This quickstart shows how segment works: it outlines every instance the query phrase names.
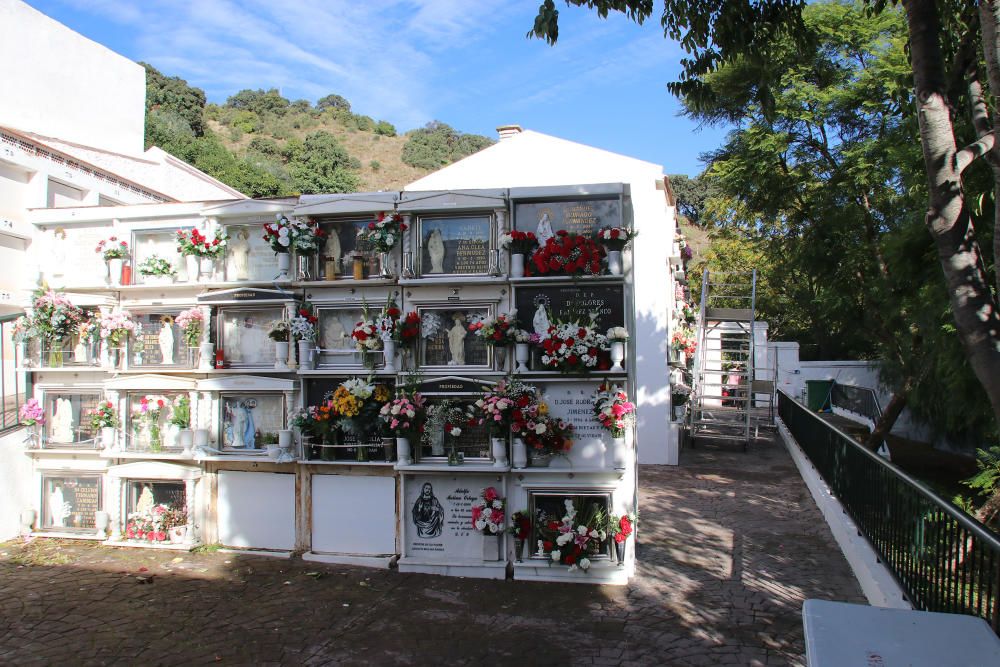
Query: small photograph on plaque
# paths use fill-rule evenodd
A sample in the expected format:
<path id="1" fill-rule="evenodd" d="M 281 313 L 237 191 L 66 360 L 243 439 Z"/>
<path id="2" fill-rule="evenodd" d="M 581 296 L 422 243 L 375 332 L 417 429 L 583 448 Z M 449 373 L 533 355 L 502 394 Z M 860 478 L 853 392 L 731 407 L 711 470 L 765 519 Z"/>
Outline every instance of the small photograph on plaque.
<path id="1" fill-rule="evenodd" d="M 241 395 L 223 395 L 221 399 L 222 426 L 221 431 L 224 450 L 246 451 L 263 449 L 267 444 L 277 444 L 278 431 L 284 428 L 284 401 L 281 394 Z"/>
<path id="2" fill-rule="evenodd" d="M 226 231 L 230 238 L 225 258 L 225 279 L 230 282 L 247 281 L 264 281 L 273 280 L 279 272 L 277 256 L 264 238 L 259 224 L 253 225 L 238 225 L 226 227 Z"/>
<path id="3" fill-rule="evenodd" d="M 418 309 L 421 321 L 420 365 L 434 367 L 457 366 L 488 366 L 490 362 L 490 350 L 482 337 L 474 334 L 477 325 L 489 317 L 489 307 L 458 308 L 424 308 Z"/>
<path id="4" fill-rule="evenodd" d="M 45 435 L 45 447 L 56 448 L 76 445 L 94 440 L 97 432 L 92 427 L 88 413 L 97 408 L 100 398 L 99 392 L 87 393 L 60 393 L 45 391 L 44 398 L 46 419 L 44 423 Z"/>
<path id="5" fill-rule="evenodd" d="M 535 233 L 541 245 L 557 231 L 563 230 L 592 238 L 601 227 L 610 226 L 618 226 L 622 224 L 620 200 L 615 199 L 595 199 L 568 201 L 534 202 L 516 203 L 514 211 L 514 228 L 519 231 Z"/>
<path id="6" fill-rule="evenodd" d="M 317 309 L 318 322 L 317 344 L 320 349 L 318 365 L 322 367 L 345 367 L 350 368 L 363 366 L 363 355 L 357 348 L 351 334 L 356 324 L 365 317 L 361 307 L 335 308 L 321 308 Z"/>
<path id="7" fill-rule="evenodd" d="M 186 346 L 182 333 L 175 324 L 176 313 L 160 313 L 152 313 L 132 314 L 137 325 L 129 347 L 131 365 L 136 367 L 165 366 L 188 368 L 193 365 L 193 351 Z"/>
<path id="8" fill-rule="evenodd" d="M 102 507 L 101 478 L 97 476 L 65 475 L 56 476 L 43 475 L 41 513 L 39 524 L 43 530 L 93 530 L 95 526 L 95 512 L 100 511 Z"/>
<path id="9" fill-rule="evenodd" d="M 489 259 L 492 231 L 491 216 L 476 217 L 426 218 L 420 220 L 419 232 L 420 244 L 420 271 L 423 276 L 487 274 L 489 270 Z"/>
<path id="10" fill-rule="evenodd" d="M 279 306 L 267 308 L 222 308 L 220 314 L 221 328 L 221 338 L 220 345 L 228 364 L 234 367 L 273 366 L 275 357 L 274 344 L 268 337 L 269 323 L 284 318 L 284 309 Z"/>
<path id="11" fill-rule="evenodd" d="M 319 226 L 325 235 L 319 251 L 321 277 L 325 280 L 335 280 L 341 277 L 350 277 L 352 269 L 352 253 L 356 250 L 366 252 L 371 249 L 358 246 L 357 233 L 368 225 L 372 218 L 320 222 Z M 331 275 L 328 269 L 337 271 L 335 275 Z M 334 264 L 328 264 L 326 260 L 333 260 Z"/>

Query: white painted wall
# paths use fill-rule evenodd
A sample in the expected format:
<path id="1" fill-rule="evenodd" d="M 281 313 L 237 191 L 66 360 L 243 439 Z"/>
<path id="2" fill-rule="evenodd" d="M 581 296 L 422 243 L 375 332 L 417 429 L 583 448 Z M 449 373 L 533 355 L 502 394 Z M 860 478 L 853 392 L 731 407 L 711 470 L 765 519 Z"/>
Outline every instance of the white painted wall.
<path id="1" fill-rule="evenodd" d="M 24 429 L 16 429 L 0 438 L 0 542 L 17 536 L 19 532 L 19 518 L 21 510 L 36 507 L 36 497 L 39 488 L 32 473 L 32 459 L 24 453 Z"/>
<path id="2" fill-rule="evenodd" d="M 396 501 L 395 478 L 351 475 L 325 475 L 313 474 L 312 478 L 312 551 L 320 553 L 337 553 L 361 555 L 384 555 L 396 553 Z M 363 519 L 359 520 L 359 508 L 364 508 Z"/>
<path id="3" fill-rule="evenodd" d="M 293 550 L 295 543 L 295 474 L 227 471 L 220 471 L 218 475 L 217 520 L 220 542 L 227 546 L 258 549 L 281 550 Z"/>
<path id="4" fill-rule="evenodd" d="M 0 126 L 26 130 L 116 152 L 139 156 L 143 151 L 145 92 L 145 73 L 142 67 L 73 31 L 19 0 L 0 0 L 0 80 L 3 86 L 4 103 L 0 103 Z"/>

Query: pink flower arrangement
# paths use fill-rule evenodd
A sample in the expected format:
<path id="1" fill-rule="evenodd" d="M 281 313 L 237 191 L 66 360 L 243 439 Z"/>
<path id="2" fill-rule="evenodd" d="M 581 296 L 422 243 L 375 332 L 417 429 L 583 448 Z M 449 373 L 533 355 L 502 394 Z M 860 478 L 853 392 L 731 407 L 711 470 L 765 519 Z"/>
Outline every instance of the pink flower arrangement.
<path id="1" fill-rule="evenodd" d="M 476 401 L 473 407 L 480 424 L 484 424 L 491 433 L 505 435 L 508 430 L 521 430 L 512 428 L 513 422 L 523 422 L 525 418 L 525 408 L 529 406 L 533 408 L 532 414 L 537 414 L 537 403 L 535 388 L 513 379 L 502 379 L 493 389 L 486 392 L 482 398 Z"/>
<path id="2" fill-rule="evenodd" d="M 398 397 L 382 406 L 379 412 L 379 418 L 384 430 L 396 437 L 414 437 L 423 431 L 424 411 L 425 399 L 418 392 L 411 397 L 405 396 Z"/>
<path id="3" fill-rule="evenodd" d="M 635 237 L 635 233 L 627 229 L 620 227 L 606 227 L 599 230 L 596 235 L 598 241 L 599 241 L 612 250 L 621 250 Z"/>
<path id="4" fill-rule="evenodd" d="M 104 260 L 119 259 L 126 259 L 129 255 L 129 251 L 127 242 L 123 240 L 119 240 L 116 236 L 112 236 L 107 239 L 99 241 L 95 249 L 95 253 L 102 254 Z"/>
<path id="5" fill-rule="evenodd" d="M 44 411 L 42 407 L 36 399 L 31 398 L 19 408 L 19 416 L 21 423 L 30 426 L 44 423 Z"/>
<path id="6" fill-rule="evenodd" d="M 198 347 L 200 343 L 204 322 L 204 316 L 200 308 L 195 307 L 181 312 L 176 318 L 175 323 L 182 331 L 188 347 Z"/>
<path id="7" fill-rule="evenodd" d="M 136 325 L 128 311 L 117 309 L 102 317 L 100 323 L 100 334 L 101 338 L 107 340 L 111 347 L 120 347 L 136 329 Z"/>
<path id="8" fill-rule="evenodd" d="M 373 221 L 369 222 L 366 227 L 358 231 L 357 238 L 361 242 L 370 244 L 373 250 L 380 252 L 390 252 L 402 236 L 402 232 L 408 228 L 399 214 L 380 212 Z"/>
<path id="9" fill-rule="evenodd" d="M 615 438 L 623 437 L 627 428 L 634 422 L 635 410 L 635 404 L 629 401 L 626 393 L 619 386 L 602 383 L 594 397 L 593 411 L 596 418 L 607 431 Z"/>
<path id="10" fill-rule="evenodd" d="M 499 493 L 493 486 L 482 489 L 479 496 L 472 504 L 472 527 L 486 535 L 497 535 L 503 532 L 505 524 L 505 504 L 504 499 L 500 497 Z"/>

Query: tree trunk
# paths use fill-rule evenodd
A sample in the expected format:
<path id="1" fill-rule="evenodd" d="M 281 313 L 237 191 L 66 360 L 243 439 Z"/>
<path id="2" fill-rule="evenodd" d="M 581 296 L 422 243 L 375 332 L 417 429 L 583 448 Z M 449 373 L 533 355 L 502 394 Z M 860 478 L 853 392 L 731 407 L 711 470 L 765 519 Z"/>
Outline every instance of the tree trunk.
<path id="1" fill-rule="evenodd" d="M 906 405 L 911 387 L 911 380 L 907 377 L 900 391 L 893 394 L 885 410 L 872 431 L 864 442 L 864 446 L 874 451 L 878 450 L 885 438 L 889 433 Z"/>
<path id="2" fill-rule="evenodd" d="M 935 244 L 945 278 L 957 330 L 971 367 L 984 389 L 992 407 L 996 421 L 1000 424 L 1000 325 L 996 297 L 992 294 L 971 218 L 965 204 L 960 173 L 956 159 L 958 152 L 948 105 L 939 38 L 941 28 L 935 0 L 907 0 L 906 9 L 921 142 L 928 179 L 929 199 L 926 224 Z"/>
<path id="3" fill-rule="evenodd" d="M 1000 93 L 1000 0 L 983 0 L 979 8 L 979 16 L 982 35 L 983 50 L 989 86 L 994 98 Z M 993 245 L 995 278 L 998 294 L 1000 294 L 1000 235 L 997 231 L 996 221 L 1000 221 L 1000 142 L 995 141 L 988 159 L 994 175 L 994 203 L 995 211 Z M 1000 136 L 1000 113 L 992 113 L 992 129 L 995 136 Z"/>

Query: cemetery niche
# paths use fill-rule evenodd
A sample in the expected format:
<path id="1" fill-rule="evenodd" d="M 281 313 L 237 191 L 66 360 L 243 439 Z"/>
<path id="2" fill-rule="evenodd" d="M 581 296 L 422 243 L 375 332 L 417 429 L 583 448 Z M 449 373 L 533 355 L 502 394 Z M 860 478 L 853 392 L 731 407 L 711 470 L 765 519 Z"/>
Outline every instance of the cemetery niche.
<path id="1" fill-rule="evenodd" d="M 284 308 L 279 306 L 269 307 L 222 307 L 219 314 L 220 328 L 219 344 L 224 353 L 227 364 L 233 367 L 272 367 L 275 360 L 274 346 L 268 335 L 271 323 L 282 320 L 285 315 Z"/>
<path id="2" fill-rule="evenodd" d="M 221 425 L 220 431 L 223 450 L 238 452 L 259 452 L 269 445 L 278 445 L 278 431 L 285 428 L 284 399 L 282 395 L 250 394 L 229 395 L 223 394 L 220 399 Z"/>
<path id="3" fill-rule="evenodd" d="M 317 306 L 318 325 L 317 344 L 320 351 L 318 363 L 319 367 L 340 367 L 350 369 L 358 369 L 364 366 L 364 355 L 357 348 L 351 334 L 356 324 L 364 318 L 364 310 L 361 306 L 333 307 Z"/>
<path id="4" fill-rule="evenodd" d="M 252 281 L 259 282 L 273 280 L 279 272 L 277 257 L 261 234 L 259 225 L 240 224 L 226 227 L 226 232 L 230 238 L 224 262 L 225 281 L 232 282 Z"/>
<path id="5" fill-rule="evenodd" d="M 91 424 L 89 413 L 96 408 L 100 398 L 100 392 L 78 392 L 66 393 L 46 390 L 44 396 L 46 413 L 49 417 L 44 424 L 45 432 L 45 447 L 51 448 L 74 447 L 92 445 L 97 434 Z"/>
<path id="6" fill-rule="evenodd" d="M 196 362 L 196 348 L 190 348 L 185 344 L 183 334 L 175 324 L 177 312 L 160 312 L 156 313 L 132 313 L 136 327 L 129 343 L 130 364 L 135 367 L 157 367 L 166 366 L 170 367 L 191 368 Z"/>
<path id="7" fill-rule="evenodd" d="M 492 239 L 492 219 L 488 216 L 477 217 L 421 218 L 419 226 L 420 250 L 420 274 L 429 277 L 445 275 L 486 275 L 489 270 L 489 261 Z"/>
<path id="8" fill-rule="evenodd" d="M 534 233 L 542 245 L 559 230 L 591 237 L 602 227 L 622 225 L 621 201 L 616 199 L 592 199 L 565 201 L 519 202 L 514 205 L 514 230 Z"/>
<path id="9" fill-rule="evenodd" d="M 102 490 L 101 477 L 94 475 L 58 475 L 42 474 L 42 509 L 40 526 L 43 530 L 64 531 L 72 531 L 93 530 L 95 526 L 95 512 L 102 510 Z"/>
<path id="10" fill-rule="evenodd" d="M 420 318 L 420 332 L 419 365 L 423 367 L 487 367 L 491 365 L 491 351 L 480 336 L 475 335 L 476 326 L 491 316 L 490 306 L 468 307 L 418 307 Z"/>

